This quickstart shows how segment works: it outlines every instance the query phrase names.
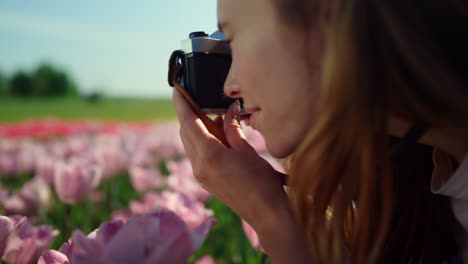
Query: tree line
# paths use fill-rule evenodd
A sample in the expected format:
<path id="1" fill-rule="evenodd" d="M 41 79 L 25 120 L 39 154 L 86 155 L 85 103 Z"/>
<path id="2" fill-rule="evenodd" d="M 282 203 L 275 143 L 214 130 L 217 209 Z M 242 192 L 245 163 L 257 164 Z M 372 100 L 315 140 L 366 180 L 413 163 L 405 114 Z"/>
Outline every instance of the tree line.
<path id="1" fill-rule="evenodd" d="M 62 69 L 49 63 L 41 63 L 37 68 L 31 71 L 25 71 L 19 70 L 13 73 L 11 76 L 7 76 L 0 71 L 0 97 L 75 97 L 79 95 L 78 89 L 76 85 L 69 75 Z"/>

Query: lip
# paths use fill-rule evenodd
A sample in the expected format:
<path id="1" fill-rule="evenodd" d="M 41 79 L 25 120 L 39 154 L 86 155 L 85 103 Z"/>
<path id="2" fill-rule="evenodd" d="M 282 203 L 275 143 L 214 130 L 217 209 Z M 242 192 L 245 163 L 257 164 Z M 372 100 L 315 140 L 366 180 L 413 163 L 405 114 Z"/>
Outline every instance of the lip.
<path id="1" fill-rule="evenodd" d="M 261 110 L 260 109 L 259 107 L 250 107 L 244 106 L 244 111 L 248 114 L 252 114 Z"/>

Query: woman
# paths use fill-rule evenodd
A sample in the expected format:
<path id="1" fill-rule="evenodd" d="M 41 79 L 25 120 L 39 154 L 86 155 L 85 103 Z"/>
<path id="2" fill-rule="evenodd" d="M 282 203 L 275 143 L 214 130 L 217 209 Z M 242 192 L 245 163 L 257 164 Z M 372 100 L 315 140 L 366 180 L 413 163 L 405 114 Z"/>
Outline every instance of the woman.
<path id="1" fill-rule="evenodd" d="M 456 261 L 468 263 L 468 92 L 466 29 L 468 25 L 468 2 L 461 0 L 386 0 L 382 1 L 362 0 L 307 1 L 303 0 L 218 0 L 218 17 L 220 28 L 230 41 L 234 60 L 225 85 L 225 93 L 232 98 L 243 98 L 245 108 L 251 115 L 248 123 L 264 135 L 269 152 L 276 158 L 289 158 L 288 195 L 283 190 L 283 177 L 260 158 L 246 141 L 239 124 L 239 103 L 232 104 L 225 116 L 223 126 L 232 149 L 227 149 L 204 127 L 178 92 L 174 93 L 174 102 L 181 124 L 181 136 L 197 178 L 206 189 L 233 209 L 258 232 L 263 247 L 275 263 L 446 263 Z M 435 170 L 430 159 L 434 148 Z"/>

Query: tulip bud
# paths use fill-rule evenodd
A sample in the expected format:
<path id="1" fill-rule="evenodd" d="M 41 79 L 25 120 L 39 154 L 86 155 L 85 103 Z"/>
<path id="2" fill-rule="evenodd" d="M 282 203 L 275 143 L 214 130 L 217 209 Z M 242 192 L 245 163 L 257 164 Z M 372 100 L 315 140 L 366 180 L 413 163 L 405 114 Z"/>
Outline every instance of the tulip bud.
<path id="1" fill-rule="evenodd" d="M 68 204 L 73 204 L 86 199 L 94 190 L 100 182 L 101 178 L 101 170 L 95 166 L 87 167 L 81 167 L 79 163 L 63 164 L 64 163 L 57 165 L 54 181 L 55 189 L 61 201 Z"/>

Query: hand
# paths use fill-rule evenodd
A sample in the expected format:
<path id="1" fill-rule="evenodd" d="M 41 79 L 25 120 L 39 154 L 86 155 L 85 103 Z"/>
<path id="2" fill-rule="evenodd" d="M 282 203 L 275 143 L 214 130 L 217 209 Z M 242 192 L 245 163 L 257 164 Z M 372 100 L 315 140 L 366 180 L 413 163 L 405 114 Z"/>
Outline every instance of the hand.
<path id="1" fill-rule="evenodd" d="M 288 205 L 287 198 L 283 188 L 284 174 L 277 172 L 268 162 L 261 158 L 247 141 L 238 120 L 239 106 L 236 102 L 229 107 L 224 119 L 218 117 L 215 121 L 219 127 L 223 128 L 231 149 L 226 147 L 208 131 L 199 118 L 195 115 L 182 95 L 174 88 L 173 101 L 181 126 L 180 133 L 187 156 L 191 162 L 195 177 L 206 190 L 230 207 L 241 217 L 255 228 L 264 225 L 264 221 L 270 220 L 277 209 L 285 209 Z"/>

